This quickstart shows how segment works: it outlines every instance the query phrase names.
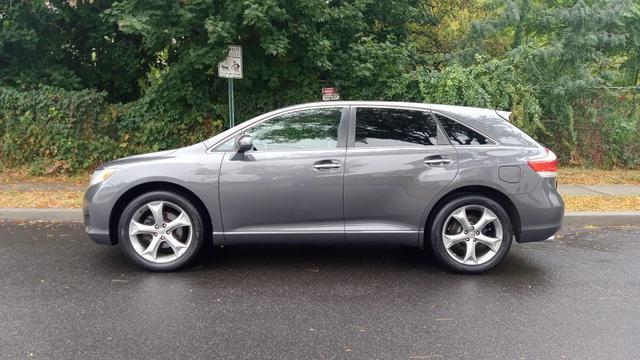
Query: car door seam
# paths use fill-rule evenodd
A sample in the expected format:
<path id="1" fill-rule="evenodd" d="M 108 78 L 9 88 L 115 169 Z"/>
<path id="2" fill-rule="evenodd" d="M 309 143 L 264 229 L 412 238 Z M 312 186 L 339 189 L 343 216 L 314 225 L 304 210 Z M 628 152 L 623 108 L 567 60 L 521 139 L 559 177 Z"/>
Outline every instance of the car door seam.
<path id="1" fill-rule="evenodd" d="M 222 169 L 224 162 L 228 156 L 228 152 L 225 152 L 220 162 L 218 173 L 218 179 L 217 183 L 218 203 L 220 223 L 222 228 L 220 232 L 221 236 L 221 244 L 224 245 L 226 240 L 225 237 L 224 222 L 222 208 L 221 187 L 221 181 Z"/>

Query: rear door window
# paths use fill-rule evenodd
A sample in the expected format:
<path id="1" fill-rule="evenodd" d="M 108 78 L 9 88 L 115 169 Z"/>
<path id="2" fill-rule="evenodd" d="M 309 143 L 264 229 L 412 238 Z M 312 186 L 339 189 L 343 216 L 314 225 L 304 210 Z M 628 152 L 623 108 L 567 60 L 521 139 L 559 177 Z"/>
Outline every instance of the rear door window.
<path id="1" fill-rule="evenodd" d="M 491 140 L 477 132 L 465 126 L 458 122 L 440 114 L 436 114 L 436 115 L 447 135 L 453 145 L 476 145 L 495 144 Z"/>
<path id="2" fill-rule="evenodd" d="M 356 109 L 355 147 L 393 147 L 437 145 L 437 126 L 435 122 L 428 111 L 386 108 L 373 108 L 361 107 Z"/>

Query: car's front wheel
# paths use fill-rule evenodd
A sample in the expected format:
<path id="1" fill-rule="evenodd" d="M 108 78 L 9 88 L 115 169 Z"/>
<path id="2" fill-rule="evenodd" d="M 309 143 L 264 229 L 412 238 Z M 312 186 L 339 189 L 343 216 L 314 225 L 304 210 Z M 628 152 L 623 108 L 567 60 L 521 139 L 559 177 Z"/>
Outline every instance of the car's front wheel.
<path id="1" fill-rule="evenodd" d="M 202 218 L 198 210 L 189 199 L 179 194 L 166 191 L 155 191 L 138 196 L 127 205 L 120 218 L 118 232 L 120 246 L 125 254 L 134 262 L 149 270 L 158 271 L 170 271 L 175 270 L 188 264 L 196 258 L 204 242 L 204 230 Z"/>
<path id="2" fill-rule="evenodd" d="M 513 235 L 511 223 L 509 216 L 501 205 L 488 197 L 473 195 L 465 195 L 454 199 L 441 207 L 434 219 L 430 234 L 431 244 L 434 253 L 438 260 L 453 271 L 464 273 L 478 273 L 486 271 L 497 265 L 506 255 L 510 247 Z"/>

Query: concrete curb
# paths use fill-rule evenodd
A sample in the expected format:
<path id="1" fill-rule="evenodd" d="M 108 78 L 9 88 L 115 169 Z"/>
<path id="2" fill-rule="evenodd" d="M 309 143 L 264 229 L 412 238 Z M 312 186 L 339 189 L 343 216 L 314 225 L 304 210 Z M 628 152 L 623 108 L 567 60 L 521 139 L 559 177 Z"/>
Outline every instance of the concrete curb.
<path id="1" fill-rule="evenodd" d="M 588 225 L 601 226 L 619 226 L 640 225 L 640 211 L 625 211 L 623 212 L 570 212 L 566 213 L 563 221 L 563 226 L 584 226 Z M 0 220 L 22 220 L 31 221 L 35 220 L 64 222 L 83 221 L 82 213 L 82 209 L 50 208 L 46 209 L 30 208 L 0 208 Z"/>

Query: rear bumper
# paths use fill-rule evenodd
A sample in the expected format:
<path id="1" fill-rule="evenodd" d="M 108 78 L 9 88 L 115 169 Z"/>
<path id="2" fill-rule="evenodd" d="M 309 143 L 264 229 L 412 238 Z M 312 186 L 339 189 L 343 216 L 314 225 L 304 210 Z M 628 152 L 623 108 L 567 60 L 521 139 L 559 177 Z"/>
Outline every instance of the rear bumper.
<path id="1" fill-rule="evenodd" d="M 548 240 L 553 240 L 555 237 L 555 235 L 561 227 L 561 225 L 556 226 L 547 227 L 532 229 L 530 228 L 521 230 L 520 236 L 517 240 L 517 242 L 522 243 L 541 241 Z"/>
<path id="2" fill-rule="evenodd" d="M 522 243 L 540 241 L 551 239 L 558 231 L 561 228 L 564 215 L 564 202 L 555 187 L 555 179 L 543 179 L 538 187 L 530 193 L 517 195 L 511 197 L 518 210 L 520 221 L 520 231 L 516 236 L 517 242 Z"/>

